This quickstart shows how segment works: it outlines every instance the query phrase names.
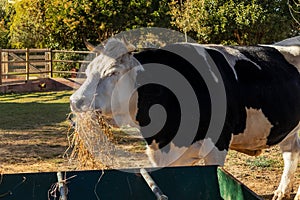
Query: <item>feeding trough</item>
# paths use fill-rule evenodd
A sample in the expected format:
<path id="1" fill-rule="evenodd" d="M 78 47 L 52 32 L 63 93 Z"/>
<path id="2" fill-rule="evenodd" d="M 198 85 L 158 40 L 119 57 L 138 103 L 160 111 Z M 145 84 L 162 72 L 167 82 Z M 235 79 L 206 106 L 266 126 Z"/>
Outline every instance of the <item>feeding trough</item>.
<path id="1" fill-rule="evenodd" d="M 153 188 L 152 182 L 148 185 L 141 173 L 140 169 L 126 169 L 126 172 L 118 170 L 110 170 L 76 171 L 62 172 L 62 181 L 58 182 L 57 172 L 39 173 L 7 174 L 2 175 L 0 187 L 0 199 L 6 200 L 17 199 L 27 200 L 46 199 L 61 199 L 80 200 L 84 199 L 95 200 L 119 200 L 126 199 L 131 200 L 135 199 L 152 200 L 158 199 L 154 192 L 158 191 L 164 195 L 162 199 L 177 200 L 175 199 L 203 200 L 214 199 L 212 200 L 223 199 L 256 200 L 261 198 L 222 169 L 215 166 L 199 166 L 195 167 L 177 167 L 157 169 L 153 168 L 146 169 L 147 173 L 156 184 L 157 188 Z M 153 192 L 149 186 L 152 186 Z"/>

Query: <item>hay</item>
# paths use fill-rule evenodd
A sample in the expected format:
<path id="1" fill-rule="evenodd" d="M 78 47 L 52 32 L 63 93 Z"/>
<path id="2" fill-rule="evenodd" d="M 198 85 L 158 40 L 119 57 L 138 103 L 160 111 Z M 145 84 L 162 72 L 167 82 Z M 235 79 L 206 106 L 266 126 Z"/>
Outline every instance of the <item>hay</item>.
<path id="1" fill-rule="evenodd" d="M 116 127 L 114 121 L 102 115 L 96 111 L 87 111 L 89 112 L 74 113 L 75 117 L 75 131 L 70 135 L 69 140 L 70 148 L 72 151 L 69 157 L 70 159 L 79 161 L 81 168 L 85 169 L 89 168 L 96 169 L 126 168 L 151 166 L 145 153 L 145 142 L 138 130 L 130 127 L 121 128 Z"/>
<path id="2" fill-rule="evenodd" d="M 113 135 L 110 127 L 102 115 L 95 111 L 87 111 L 89 112 L 74 113 L 76 117 L 75 120 L 75 128 L 73 133 L 69 137 L 69 146 L 72 151 L 69 157 L 72 160 L 78 160 L 82 168 L 106 169 L 114 165 L 114 145 L 112 145 Z"/>

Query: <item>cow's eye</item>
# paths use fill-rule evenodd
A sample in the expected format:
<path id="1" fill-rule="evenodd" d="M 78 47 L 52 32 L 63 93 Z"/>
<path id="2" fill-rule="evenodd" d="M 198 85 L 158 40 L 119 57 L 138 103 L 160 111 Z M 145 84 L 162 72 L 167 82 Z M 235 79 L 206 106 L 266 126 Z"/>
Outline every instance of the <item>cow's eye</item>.
<path id="1" fill-rule="evenodd" d="M 109 72 L 108 77 L 115 76 L 119 74 L 119 72 L 115 71 L 110 73 Z"/>

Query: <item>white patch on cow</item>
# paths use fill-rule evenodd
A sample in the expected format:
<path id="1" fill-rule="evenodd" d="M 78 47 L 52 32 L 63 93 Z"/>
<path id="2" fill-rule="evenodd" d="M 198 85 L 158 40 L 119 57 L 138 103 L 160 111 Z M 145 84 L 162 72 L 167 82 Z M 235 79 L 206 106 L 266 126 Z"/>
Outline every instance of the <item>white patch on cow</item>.
<path id="1" fill-rule="evenodd" d="M 211 74 L 215 81 L 216 82 L 218 83 L 219 82 L 218 78 L 215 73 L 214 71 L 213 73 L 213 71 L 210 64 L 209 63 L 208 59 L 207 58 L 208 55 L 205 49 L 204 47 L 203 49 L 203 45 L 195 44 L 193 44 L 196 48 L 195 48 L 198 53 L 204 58 L 207 64 L 206 66 L 210 67 L 209 68 L 209 70 Z M 198 47 L 202 47 L 201 48 L 197 48 L 197 45 Z"/>
<path id="2" fill-rule="evenodd" d="M 138 94 L 136 91 L 136 81 L 137 71 L 135 70 L 129 70 L 129 71 L 123 74 L 122 76 L 114 86 L 111 96 L 108 98 L 110 99 L 112 115 L 115 120 L 116 124 L 120 126 L 125 125 L 136 126 L 135 122 L 136 114 L 137 114 Z"/>
<path id="3" fill-rule="evenodd" d="M 243 133 L 241 133 L 237 135 L 233 135 L 233 136 L 230 143 L 230 149 L 232 149 L 251 155 L 257 155 L 261 149 L 268 148 L 267 141 L 267 140 L 268 135 L 269 137 L 270 131 L 273 126 L 269 121 L 264 114 L 261 109 L 257 110 L 257 109 L 250 108 L 250 109 L 246 108 L 246 112 L 247 116 L 246 121 L 246 127 Z"/>
<path id="4" fill-rule="evenodd" d="M 285 58 L 289 63 L 293 65 L 300 71 L 300 44 L 298 45 L 287 46 L 269 45 L 261 45 L 264 46 L 272 47 L 278 50 Z"/>
<path id="5" fill-rule="evenodd" d="M 175 146 L 173 142 L 170 143 L 170 149 L 167 153 L 163 151 L 159 148 L 159 143 L 157 143 L 154 141 L 153 140 L 152 144 L 147 146 L 146 153 L 152 165 L 156 167 L 160 167 L 171 166 L 174 161 L 175 161 L 189 148 L 182 146 L 184 147 L 179 147 Z"/>
<path id="6" fill-rule="evenodd" d="M 226 150 L 220 151 L 216 148 L 214 144 L 210 138 L 207 139 L 201 140 L 194 143 L 188 147 L 179 147 L 175 146 L 173 142 L 170 143 L 170 150 L 167 152 L 165 152 L 161 149 L 159 149 L 159 144 L 154 141 L 153 140 L 152 144 L 147 146 L 146 152 L 150 161 L 152 165 L 157 167 L 174 166 L 190 166 L 196 164 L 200 159 L 204 159 L 205 165 L 224 165 L 225 159 L 227 152 Z"/>
<path id="7" fill-rule="evenodd" d="M 218 165 L 223 166 L 224 164 L 227 153 L 226 149 L 222 151 L 218 150 L 218 149 L 210 138 L 208 138 L 200 141 L 199 142 L 201 147 L 199 151 L 199 157 L 204 159 L 205 166 L 206 165 Z"/>
<path id="8" fill-rule="evenodd" d="M 210 48 L 216 50 L 222 54 L 225 58 L 226 60 L 229 64 L 232 69 L 235 76 L 236 80 L 238 80 L 238 77 L 236 72 L 234 68 L 235 65 L 238 60 L 246 60 L 254 64 L 257 68 L 261 70 L 261 67 L 252 61 L 243 54 L 238 50 L 230 47 L 229 46 L 217 45 L 213 45 L 209 44 L 211 45 L 204 45 L 208 48 Z M 221 49 L 223 50 L 220 50 Z"/>

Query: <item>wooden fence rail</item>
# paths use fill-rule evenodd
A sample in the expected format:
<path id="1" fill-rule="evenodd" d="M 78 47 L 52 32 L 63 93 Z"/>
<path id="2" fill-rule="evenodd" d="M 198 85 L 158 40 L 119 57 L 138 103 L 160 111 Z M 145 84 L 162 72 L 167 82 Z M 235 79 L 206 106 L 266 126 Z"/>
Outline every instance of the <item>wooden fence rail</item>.
<path id="1" fill-rule="evenodd" d="M 79 66 L 77 65 L 87 64 L 96 56 L 95 53 L 88 51 L 75 51 L 63 50 L 41 49 L 0 49 L 0 85 L 26 81 L 33 79 L 52 77 L 56 74 L 76 75 L 82 73 L 75 70 L 75 65 Z M 74 65 L 73 69 L 69 71 L 59 70 L 55 68 L 61 63 L 66 63 L 70 65 Z M 67 54 L 71 54 L 79 59 L 65 59 L 68 58 Z M 63 55 L 65 56 L 56 56 L 59 54 Z"/>

